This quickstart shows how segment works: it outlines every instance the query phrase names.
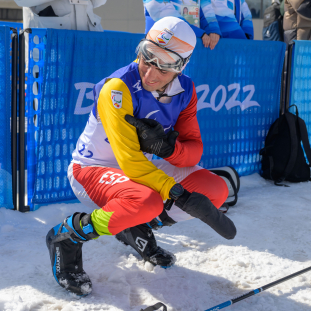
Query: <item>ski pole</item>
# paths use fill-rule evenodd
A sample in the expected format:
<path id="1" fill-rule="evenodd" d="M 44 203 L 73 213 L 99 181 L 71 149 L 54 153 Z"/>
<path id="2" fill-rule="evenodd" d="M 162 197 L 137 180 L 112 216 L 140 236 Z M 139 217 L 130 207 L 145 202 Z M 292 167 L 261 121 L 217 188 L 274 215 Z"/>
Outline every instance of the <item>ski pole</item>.
<path id="1" fill-rule="evenodd" d="M 278 280 L 268 284 L 264 286 L 251 291 L 243 295 L 238 297 L 231 300 L 229 300 L 223 303 L 213 307 L 206 310 L 204 311 L 217 311 L 222 309 L 242 300 L 259 293 L 265 290 L 283 282 L 302 274 L 307 272 L 311 270 L 311 266 L 295 273 Z"/>

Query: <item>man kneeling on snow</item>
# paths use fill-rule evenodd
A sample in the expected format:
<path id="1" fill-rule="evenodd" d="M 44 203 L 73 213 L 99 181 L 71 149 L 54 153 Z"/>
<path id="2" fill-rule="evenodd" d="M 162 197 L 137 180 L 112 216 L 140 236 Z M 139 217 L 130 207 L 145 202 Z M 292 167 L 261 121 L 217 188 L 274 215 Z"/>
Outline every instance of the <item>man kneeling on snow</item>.
<path id="1" fill-rule="evenodd" d="M 165 267 L 171 266 L 176 260 L 174 255 L 158 246 L 151 230 L 163 226 L 170 226 L 177 222 L 196 217 L 211 227 L 219 234 L 228 239 L 233 239 L 236 234 L 236 229 L 232 221 L 218 210 L 227 198 L 229 189 L 222 178 L 197 165 L 204 150 L 196 115 L 197 109 L 197 98 L 195 88 L 191 79 L 181 73 L 188 62 L 196 44 L 196 37 L 192 29 L 186 22 L 174 17 L 165 17 L 154 24 L 144 40 L 140 42 L 137 48 L 137 60 L 104 79 L 94 87 L 94 106 L 84 131 L 80 137 L 73 155 L 73 160 L 68 169 L 68 175 L 73 191 L 82 203 L 95 209 L 91 214 L 75 213 L 50 230 L 46 240 L 50 255 L 53 274 L 57 282 L 69 291 L 83 296 L 91 292 L 92 284 L 82 265 L 82 244 L 101 235 L 115 235 L 118 240 L 134 248 L 146 261 Z M 153 153 L 166 160 L 152 160 Z"/>

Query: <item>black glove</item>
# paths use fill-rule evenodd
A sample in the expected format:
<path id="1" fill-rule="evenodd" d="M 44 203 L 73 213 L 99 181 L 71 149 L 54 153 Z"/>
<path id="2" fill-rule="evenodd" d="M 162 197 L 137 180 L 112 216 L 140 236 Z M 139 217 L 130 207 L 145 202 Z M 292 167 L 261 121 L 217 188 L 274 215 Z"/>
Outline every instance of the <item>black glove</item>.
<path id="1" fill-rule="evenodd" d="M 184 189 L 183 192 L 180 191 L 177 186 L 182 186 L 177 184 L 172 187 L 170 194 L 171 198 L 175 197 L 175 205 L 193 217 L 198 218 L 209 226 L 222 236 L 227 239 L 233 239 L 236 234 L 236 228 L 233 222 L 213 205 L 211 201 L 207 197 L 202 194 L 195 192 L 191 193 Z M 175 192 L 182 193 L 183 194 L 175 196 Z"/>
<path id="2" fill-rule="evenodd" d="M 176 140 L 179 134 L 178 132 L 171 130 L 166 134 L 161 124 L 155 120 L 149 119 L 138 119 L 130 115 L 126 115 L 125 120 L 132 125 L 136 127 L 141 149 L 144 153 L 145 152 L 156 155 L 162 158 L 166 158 L 172 155 L 175 149 Z"/>

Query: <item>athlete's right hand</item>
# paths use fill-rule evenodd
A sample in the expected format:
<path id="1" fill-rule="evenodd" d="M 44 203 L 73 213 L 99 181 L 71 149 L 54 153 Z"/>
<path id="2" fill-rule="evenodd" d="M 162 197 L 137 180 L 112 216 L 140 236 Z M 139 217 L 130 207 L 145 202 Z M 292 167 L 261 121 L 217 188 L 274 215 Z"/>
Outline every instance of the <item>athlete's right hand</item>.
<path id="1" fill-rule="evenodd" d="M 179 133 L 175 131 L 171 130 L 166 134 L 161 124 L 155 120 L 149 119 L 138 119 L 130 115 L 126 115 L 125 120 L 136 128 L 141 149 L 141 151 L 156 155 L 162 158 L 166 158 L 172 155 L 175 149 L 175 145 L 177 137 Z"/>

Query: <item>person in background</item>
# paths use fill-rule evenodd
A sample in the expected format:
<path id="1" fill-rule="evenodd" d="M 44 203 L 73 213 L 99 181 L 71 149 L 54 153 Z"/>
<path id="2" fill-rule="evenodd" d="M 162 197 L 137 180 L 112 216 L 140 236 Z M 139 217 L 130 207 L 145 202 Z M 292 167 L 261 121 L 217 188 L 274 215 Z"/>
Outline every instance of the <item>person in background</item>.
<path id="1" fill-rule="evenodd" d="M 281 4 L 279 0 L 272 0 L 272 4 L 265 9 L 264 14 L 264 22 L 262 34 L 263 40 L 268 41 L 284 41 L 283 36 L 283 20 L 284 10 L 283 11 L 283 15 L 281 9 Z M 284 5 L 283 8 L 284 9 Z"/>
<path id="2" fill-rule="evenodd" d="M 221 33 L 211 2 L 211 0 L 201 0 L 199 8 L 197 1 L 183 0 L 173 0 L 169 1 L 165 0 L 143 0 L 144 7 L 145 11 L 145 16 L 146 24 L 145 33 L 147 34 L 155 22 L 166 16 L 172 16 L 180 18 L 187 22 L 195 33 L 197 37 L 202 39 L 202 42 L 205 47 L 210 47 L 210 49 L 214 49 L 220 39 Z M 198 6 L 199 12 L 199 20 L 197 25 L 193 25 L 189 23 L 182 15 L 181 8 L 184 10 L 185 5 L 194 5 Z"/>
<path id="3" fill-rule="evenodd" d="M 101 18 L 93 13 L 93 9 L 105 4 L 107 0 L 56 0 L 52 1 L 40 0 L 14 0 L 18 6 L 23 7 L 23 29 L 32 28 L 45 28 L 64 29 L 73 30 L 96 31 L 103 31 L 101 24 Z"/>
<path id="4" fill-rule="evenodd" d="M 310 1 L 304 0 L 284 0 L 284 17 L 283 21 L 284 37 L 284 41 L 287 45 L 296 40 L 311 40 L 311 14 Z"/>
<path id="5" fill-rule="evenodd" d="M 202 38 L 203 45 L 212 49 L 216 46 L 220 38 L 245 39 L 253 39 L 254 35 L 253 29 L 252 16 L 248 6 L 245 0 L 219 0 L 217 1 L 205 0 L 200 1 L 199 16 L 199 25 L 190 25 L 194 31 L 197 37 Z M 189 5 L 193 5 L 197 4 L 197 1 L 185 0 L 143 0 L 145 11 L 146 26 L 145 33 L 149 31 L 154 22 L 166 16 L 174 16 L 185 20 L 181 13 L 180 8 L 186 4 Z"/>
<path id="6" fill-rule="evenodd" d="M 23 8 L 23 29 L 34 28 L 47 28 L 72 30 L 95 31 L 103 31 L 101 24 L 101 18 L 93 13 L 93 9 L 101 6 L 105 4 L 107 0 L 56 0 L 52 1 L 42 0 L 14 0 L 17 5 Z M 28 73 L 28 57 L 29 52 L 28 43 L 28 33 L 25 31 L 25 73 Z"/>
<path id="7" fill-rule="evenodd" d="M 218 0 L 216 1 L 212 1 L 212 5 L 220 28 L 222 38 L 243 39 L 253 39 L 254 37 L 253 25 L 252 20 L 252 16 L 248 6 L 245 0 Z"/>

